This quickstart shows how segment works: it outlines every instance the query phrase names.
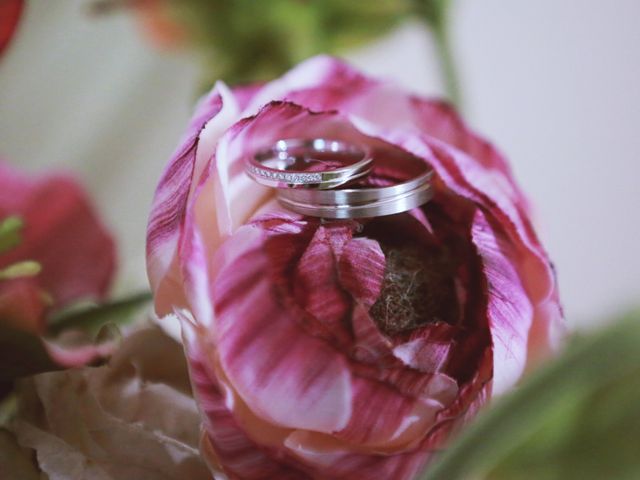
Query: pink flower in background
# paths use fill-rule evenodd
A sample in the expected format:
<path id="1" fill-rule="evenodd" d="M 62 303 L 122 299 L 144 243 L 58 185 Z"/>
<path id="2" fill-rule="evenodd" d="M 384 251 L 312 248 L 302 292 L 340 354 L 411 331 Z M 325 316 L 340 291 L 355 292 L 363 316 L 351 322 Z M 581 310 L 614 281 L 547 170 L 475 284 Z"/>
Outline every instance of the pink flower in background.
<path id="1" fill-rule="evenodd" d="M 24 10 L 25 4 L 24 0 L 2 0 L 0 3 L 0 57 L 4 54 L 12 39 L 15 34 L 20 19 Z"/>
<path id="2" fill-rule="evenodd" d="M 29 177 L 7 165 L 0 163 L 0 221 L 12 217 L 19 218 L 23 225 L 20 234 L 20 240 L 16 245 L 0 250 L 0 271 L 25 261 L 36 261 L 41 267 L 40 273 L 0 279 L 0 326 L 36 335 L 46 334 L 47 319 L 52 313 L 81 300 L 99 301 L 104 299 L 109 290 L 115 269 L 115 245 L 111 236 L 97 216 L 84 190 L 70 177 L 59 175 Z M 91 348 L 73 353 L 58 349 L 51 345 L 50 352 L 59 363 L 66 365 L 84 363 L 99 354 L 98 350 Z M 6 349 L 12 344 L 7 340 L 0 359 L 5 366 L 7 362 L 17 363 L 11 356 L 21 354 Z M 21 345 L 12 345 L 18 350 Z M 25 371 L 30 370 L 23 365 Z"/>
<path id="3" fill-rule="evenodd" d="M 16 215 L 24 222 L 20 244 L 0 255 L 0 269 L 22 260 L 34 260 L 41 264 L 42 270 L 38 275 L 0 282 L 0 312 L 16 312 L 15 318 L 10 315 L 4 316 L 27 323 L 37 331 L 44 330 L 44 312 L 59 309 L 77 300 L 102 300 L 106 296 L 115 272 L 115 245 L 111 236 L 97 216 L 87 195 L 75 180 L 62 174 L 39 177 L 28 177 L 6 165 L 0 164 L 0 219 Z"/>
<path id="4" fill-rule="evenodd" d="M 204 451 L 212 470 L 238 479 L 365 478 L 413 479 L 454 430 L 465 424 L 490 397 L 512 387 L 532 363 L 555 347 L 563 325 L 553 270 L 531 226 L 527 204 L 502 156 L 488 143 L 471 132 L 448 105 L 411 95 L 390 84 L 371 79 L 337 60 L 317 56 L 267 85 L 231 90 L 221 83 L 200 103 L 182 143 L 163 174 L 155 196 L 147 236 L 148 271 L 159 315 L 175 313 L 182 319 L 191 375 L 205 424 Z M 412 154 L 430 164 L 436 172 L 434 199 L 422 208 L 403 214 L 360 221 L 320 221 L 281 210 L 273 198 L 273 192 L 254 183 L 243 172 L 244 156 L 281 138 L 326 137 L 367 144 L 391 169 L 379 174 L 393 176 L 393 159 Z"/>

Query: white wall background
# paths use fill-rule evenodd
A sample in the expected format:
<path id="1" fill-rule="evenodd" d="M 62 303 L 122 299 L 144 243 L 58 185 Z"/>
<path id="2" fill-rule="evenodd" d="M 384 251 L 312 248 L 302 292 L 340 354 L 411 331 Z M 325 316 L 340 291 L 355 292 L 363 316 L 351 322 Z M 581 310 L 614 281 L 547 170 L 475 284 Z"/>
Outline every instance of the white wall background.
<path id="1" fill-rule="evenodd" d="M 467 117 L 474 127 L 494 141 L 511 159 L 517 177 L 536 205 L 538 230 L 558 268 L 563 300 L 570 326 L 581 329 L 640 301 L 640 27 L 640 2 L 633 0 L 603 2 L 596 0 L 456 0 L 454 15 L 454 40 L 462 73 Z M 195 62 L 186 56 L 160 54 L 144 43 L 129 16 L 117 15 L 97 19 L 86 16 L 87 0 L 31 0 L 9 53 L 0 61 L 0 156 L 31 171 L 63 166 L 78 173 L 121 241 L 122 267 L 120 289 L 145 285 L 143 253 L 147 211 L 157 179 L 187 120 L 194 96 L 197 74 Z M 374 74 L 393 78 L 411 89 L 431 95 L 441 93 L 434 52 L 427 34 L 417 25 L 411 23 L 378 42 L 349 56 L 355 64 Z"/>

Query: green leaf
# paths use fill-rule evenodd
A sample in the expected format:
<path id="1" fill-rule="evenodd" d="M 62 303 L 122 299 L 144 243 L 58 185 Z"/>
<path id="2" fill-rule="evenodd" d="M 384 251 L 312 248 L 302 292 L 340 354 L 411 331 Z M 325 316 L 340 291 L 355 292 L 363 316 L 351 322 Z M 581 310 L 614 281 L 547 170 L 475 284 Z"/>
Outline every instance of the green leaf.
<path id="1" fill-rule="evenodd" d="M 63 312 L 52 319 L 48 327 L 48 333 L 54 335 L 58 334 L 64 330 L 71 329 L 78 329 L 97 334 L 105 324 L 122 325 L 130 322 L 135 314 L 141 308 L 149 303 L 152 297 L 150 292 L 141 292 L 112 302 L 97 305 L 83 306 L 79 308 L 73 308 Z"/>
<path id="2" fill-rule="evenodd" d="M 640 479 L 640 313 L 636 312 L 623 318 L 602 332 L 574 340 L 561 357 L 532 375 L 515 391 L 486 412 L 427 470 L 421 480 L 485 479 L 490 480 L 592 480 L 607 478 Z"/>
<path id="3" fill-rule="evenodd" d="M 0 221 L 0 253 L 3 253 L 18 245 L 21 241 L 21 231 L 23 227 L 23 221 L 20 216 L 10 216 Z"/>
<path id="4" fill-rule="evenodd" d="M 202 55 L 207 85 L 220 78 L 229 83 L 253 82 L 272 79 L 302 60 L 319 53 L 338 54 L 373 39 L 386 32 L 411 14 L 410 0 L 378 0 L 374 2 L 346 0 L 272 0 L 266 1 L 244 0 L 225 1 L 221 0 L 176 0 L 169 3 L 174 20 L 183 25 Z"/>

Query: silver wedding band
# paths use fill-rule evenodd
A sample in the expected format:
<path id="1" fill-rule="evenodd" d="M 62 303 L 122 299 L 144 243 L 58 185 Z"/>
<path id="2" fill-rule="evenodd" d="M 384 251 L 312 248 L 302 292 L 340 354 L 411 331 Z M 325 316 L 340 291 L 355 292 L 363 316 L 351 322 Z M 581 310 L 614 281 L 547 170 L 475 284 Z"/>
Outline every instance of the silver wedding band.
<path id="1" fill-rule="evenodd" d="M 371 169 L 372 160 L 366 148 L 362 148 L 346 142 L 320 138 L 310 140 L 302 139 L 285 139 L 279 140 L 270 148 L 258 152 L 248 160 L 247 172 L 256 182 L 268 186 L 281 189 L 304 186 L 308 188 L 329 189 L 334 188 L 369 174 Z M 291 168 L 297 163 L 303 164 L 304 168 Z"/>
<path id="2" fill-rule="evenodd" d="M 329 190 L 305 190 L 295 189 L 278 191 L 278 200 L 285 207 L 300 214 L 317 217 L 335 219 L 364 218 L 383 216 L 404 212 L 420 206 L 429 201 L 433 196 L 433 190 L 430 182 L 433 172 L 425 165 L 427 171 L 415 178 L 392 186 L 355 189 L 356 188 Z"/>
<path id="3" fill-rule="evenodd" d="M 287 209 L 303 215 L 332 219 L 369 218 L 405 212 L 427 203 L 433 196 L 432 178 L 433 170 L 427 163 L 415 157 L 407 156 L 393 161 L 393 171 L 405 172 L 407 178 L 386 180 L 387 185 L 378 187 L 364 186 L 359 188 L 350 184 L 376 171 L 376 162 L 368 153 L 368 149 L 342 141 L 319 138 L 310 140 L 302 139 L 279 140 L 272 147 L 258 152 L 247 161 L 246 172 L 258 183 L 276 188 L 278 201 Z M 297 162 L 308 164 L 316 163 L 315 167 L 320 168 L 326 165 L 332 167 L 319 171 L 291 170 L 287 167 Z M 398 162 L 406 162 L 405 166 Z"/>

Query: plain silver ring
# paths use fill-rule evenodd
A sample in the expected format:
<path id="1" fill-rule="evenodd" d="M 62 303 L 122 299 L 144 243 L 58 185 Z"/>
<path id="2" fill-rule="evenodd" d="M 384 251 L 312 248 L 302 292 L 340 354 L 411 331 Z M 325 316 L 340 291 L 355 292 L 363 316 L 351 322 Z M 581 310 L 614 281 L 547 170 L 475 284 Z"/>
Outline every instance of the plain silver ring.
<path id="1" fill-rule="evenodd" d="M 282 206 L 294 212 L 309 216 L 332 219 L 372 218 L 406 212 L 427 203 L 433 196 L 433 188 L 428 182 L 414 189 L 395 196 L 393 196 L 375 201 L 358 204 L 335 203 L 322 205 L 297 201 L 289 198 L 285 195 L 278 194 L 278 200 Z"/>
<path id="2" fill-rule="evenodd" d="M 358 146 L 344 141 L 321 138 L 313 139 L 280 139 L 273 146 L 259 151 L 247 158 L 246 171 L 249 176 L 260 184 L 280 189 L 304 188 L 327 189 L 335 188 L 368 174 L 371 170 L 372 159 L 367 148 Z M 343 166 L 320 171 L 294 170 L 288 167 L 298 159 L 303 159 L 306 163 L 321 162 L 318 157 L 323 154 L 333 154 L 344 157 L 339 160 Z M 336 162 L 336 157 L 331 159 Z"/>
<path id="3" fill-rule="evenodd" d="M 422 163 L 420 167 L 424 170 L 416 176 L 406 181 L 393 185 L 381 187 L 351 188 L 327 190 L 315 190 L 299 189 L 279 190 L 277 196 L 281 205 L 297 213 L 310 216 L 338 219 L 376 217 L 404 212 L 420 206 L 429 201 L 433 196 L 433 189 L 431 183 L 434 171 L 426 163 Z"/>

